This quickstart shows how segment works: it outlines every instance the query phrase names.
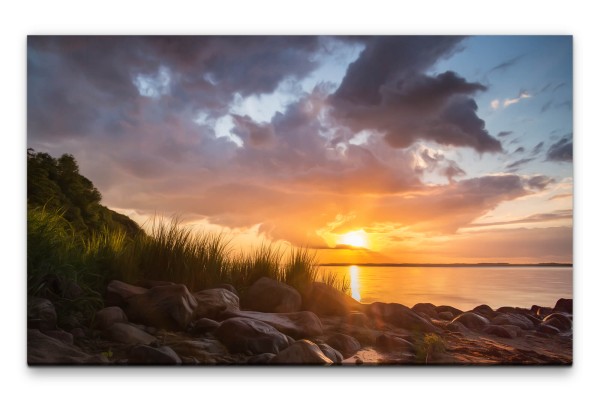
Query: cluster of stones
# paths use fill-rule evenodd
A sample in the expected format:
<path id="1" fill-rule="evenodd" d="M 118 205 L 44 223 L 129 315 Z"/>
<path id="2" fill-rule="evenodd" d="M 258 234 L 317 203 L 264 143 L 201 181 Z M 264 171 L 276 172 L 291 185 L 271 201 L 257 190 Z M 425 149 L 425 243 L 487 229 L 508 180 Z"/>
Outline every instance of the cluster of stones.
<path id="1" fill-rule="evenodd" d="M 313 283 L 302 296 L 295 288 L 268 278 L 260 278 L 247 290 L 241 300 L 235 288 L 227 284 L 193 293 L 183 284 L 147 281 L 137 286 L 114 280 L 107 287 L 104 308 L 96 312 L 92 323 L 88 328 L 76 324 L 66 330 L 58 327 L 55 309 L 49 300 L 41 298 L 30 299 L 28 305 L 28 364 L 150 364 L 154 365 L 211 364 L 331 365 L 346 363 L 361 364 L 361 359 L 356 355 L 361 349 L 370 348 L 397 355 L 396 361 L 414 362 L 417 341 L 426 333 L 442 334 L 446 332 L 469 330 L 512 339 L 526 331 L 536 331 L 541 336 L 554 336 L 570 332 L 572 324 L 572 300 L 560 300 L 554 309 L 534 306 L 529 310 L 517 308 L 501 308 L 495 311 L 484 304 L 466 313 L 446 305 L 417 304 L 412 309 L 400 304 L 382 303 L 363 304 L 323 283 Z"/>

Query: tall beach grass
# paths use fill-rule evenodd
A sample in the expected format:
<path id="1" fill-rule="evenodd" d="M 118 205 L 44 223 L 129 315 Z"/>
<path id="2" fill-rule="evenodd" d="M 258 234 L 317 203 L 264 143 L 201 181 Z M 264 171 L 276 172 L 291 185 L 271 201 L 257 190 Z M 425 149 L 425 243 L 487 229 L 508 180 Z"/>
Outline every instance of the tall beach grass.
<path id="1" fill-rule="evenodd" d="M 348 286 L 346 280 L 331 276 L 321 278 L 318 274 L 318 263 L 315 252 L 307 248 L 292 248 L 286 251 L 271 244 L 264 244 L 253 250 L 236 253 L 229 238 L 225 234 L 198 233 L 177 219 L 153 218 L 144 230 L 133 237 L 128 237 L 124 232 L 104 230 L 85 237 L 77 233 L 59 213 L 39 208 L 28 210 L 28 254 L 27 258 L 28 294 L 32 296 L 48 296 L 50 290 L 47 286 L 49 276 L 56 277 L 62 282 L 76 283 L 88 299 L 82 305 L 80 301 L 67 299 L 60 294 L 51 294 L 54 301 L 58 299 L 60 306 L 66 309 L 71 308 L 87 312 L 100 308 L 107 283 L 114 279 L 136 284 L 145 279 L 175 282 L 185 284 L 192 292 L 229 282 L 242 294 L 257 278 L 266 277 L 286 283 L 304 292 L 311 283 L 320 279 L 335 288 L 346 292 Z"/>

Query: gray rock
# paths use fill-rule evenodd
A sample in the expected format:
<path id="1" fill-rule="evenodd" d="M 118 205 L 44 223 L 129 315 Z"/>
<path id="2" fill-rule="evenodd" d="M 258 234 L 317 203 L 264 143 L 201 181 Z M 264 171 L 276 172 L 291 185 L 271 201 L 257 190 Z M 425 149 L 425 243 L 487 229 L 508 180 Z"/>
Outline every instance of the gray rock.
<path id="1" fill-rule="evenodd" d="M 55 365 L 88 364 L 104 364 L 109 363 L 107 359 L 100 355 L 91 355 L 87 354 L 75 346 L 67 344 L 61 341 L 46 335 L 35 329 L 29 329 L 27 335 L 27 361 L 29 365 Z"/>
<path id="2" fill-rule="evenodd" d="M 345 334 L 337 333 L 330 336 L 325 342 L 332 347 L 340 352 L 345 359 L 353 355 L 359 350 L 361 349 L 361 344 L 354 338 Z"/>
<path id="3" fill-rule="evenodd" d="M 533 330 L 535 327 L 531 320 L 525 316 L 511 313 L 501 313 L 491 320 L 491 323 L 495 325 L 513 325 L 519 327 L 524 330 Z"/>
<path id="4" fill-rule="evenodd" d="M 285 313 L 296 312 L 300 311 L 302 304 L 302 298 L 299 292 L 291 286 L 266 277 L 262 277 L 252 284 L 242 299 L 241 305 L 244 310 L 249 310 L 262 312 Z"/>
<path id="5" fill-rule="evenodd" d="M 277 354 L 281 350 L 290 345 L 286 336 L 278 331 L 270 325 L 257 320 L 241 317 L 235 317 L 224 320 L 214 334 L 232 353 L 248 353 L 252 354 L 273 353 Z"/>
<path id="6" fill-rule="evenodd" d="M 460 323 L 467 328 L 471 330 L 476 330 L 474 331 L 482 330 L 486 326 L 490 324 L 490 321 L 486 318 L 478 314 L 471 312 L 465 312 L 453 319 L 452 323 Z"/>
<path id="7" fill-rule="evenodd" d="M 27 318 L 28 328 L 46 330 L 52 330 L 56 328 L 57 316 L 54 306 L 48 299 L 40 298 L 31 298 L 28 303 Z"/>
<path id="8" fill-rule="evenodd" d="M 367 306 L 367 315 L 376 321 L 388 323 L 407 330 L 413 331 L 437 333 L 441 333 L 441 330 L 433 325 L 431 321 L 419 315 L 409 308 L 403 305 L 394 303 L 387 303 L 375 302 Z"/>
<path id="9" fill-rule="evenodd" d="M 154 287 L 139 295 L 132 296 L 127 300 L 126 315 L 131 321 L 159 328 L 174 330 L 185 330 L 194 317 L 196 308 L 198 304 L 195 297 L 188 291 L 187 286 L 176 284 L 172 285 Z"/>
<path id="10" fill-rule="evenodd" d="M 197 302 L 195 313 L 196 318 L 206 318 L 214 320 L 222 320 L 221 314 L 226 311 L 239 311 L 239 299 L 237 295 L 226 289 L 222 288 L 213 288 L 196 292 L 193 294 Z"/>
<path id="11" fill-rule="evenodd" d="M 341 364 L 343 360 L 343 357 L 341 353 L 332 347 L 327 344 L 323 343 L 319 343 L 318 346 L 321 350 L 325 356 L 332 360 L 334 364 Z"/>
<path id="12" fill-rule="evenodd" d="M 92 325 L 92 328 L 99 330 L 103 330 L 109 327 L 115 323 L 127 323 L 128 319 L 125 313 L 121 308 L 116 306 L 104 308 L 96 312 Z"/>
<path id="13" fill-rule="evenodd" d="M 268 313 L 248 311 L 228 311 L 222 315 L 229 318 L 236 317 L 248 318 L 260 321 L 270 325 L 282 333 L 289 335 L 295 339 L 310 338 L 323 334 L 323 329 L 320 319 L 314 313 L 307 311 L 288 313 Z"/>
<path id="14" fill-rule="evenodd" d="M 155 337 L 136 327 L 130 324 L 124 323 L 116 323 L 111 326 L 102 332 L 103 337 L 112 341 L 127 344 L 140 344 L 147 345 L 159 342 Z"/>
<path id="15" fill-rule="evenodd" d="M 333 364 L 333 361 L 325 355 L 317 345 L 309 340 L 304 339 L 295 342 L 288 347 L 279 352 L 276 356 L 271 359 L 269 363 L 272 364 L 301 365 L 329 365 Z"/>
<path id="16" fill-rule="evenodd" d="M 318 282 L 314 282 L 308 287 L 306 294 L 303 293 L 303 302 L 302 309 L 314 312 L 319 316 L 345 316 L 354 311 L 363 312 L 363 305 L 351 297 L 324 283 Z"/>
<path id="17" fill-rule="evenodd" d="M 105 305 L 109 306 L 113 306 L 126 307 L 128 299 L 134 296 L 143 294 L 148 291 L 147 289 L 122 282 L 117 280 L 113 280 L 108 284 L 106 294 L 105 301 Z"/>
<path id="18" fill-rule="evenodd" d="M 169 346 L 163 346 L 155 348 L 145 345 L 137 345 L 132 348 L 128 354 L 129 364 L 139 364 L 146 365 L 144 364 L 159 365 L 179 365 L 183 362 L 178 355 Z"/>

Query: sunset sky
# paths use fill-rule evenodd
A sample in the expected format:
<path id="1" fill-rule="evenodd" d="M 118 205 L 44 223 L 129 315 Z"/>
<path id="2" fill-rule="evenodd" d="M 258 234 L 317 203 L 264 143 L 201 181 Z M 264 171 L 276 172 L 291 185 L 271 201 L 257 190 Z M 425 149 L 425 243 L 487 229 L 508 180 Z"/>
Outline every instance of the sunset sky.
<path id="1" fill-rule="evenodd" d="M 230 233 L 234 246 L 245 248 L 269 241 L 316 248 L 321 262 L 416 262 L 421 263 L 490 262 L 572 262 L 573 145 L 572 42 L 571 36 L 393 37 L 206 37 L 29 37 L 27 53 L 27 146 L 57 156 L 71 152 L 79 162 L 81 173 L 91 179 L 102 194 L 105 205 L 142 223 L 153 215 L 177 215 L 199 229 Z"/>

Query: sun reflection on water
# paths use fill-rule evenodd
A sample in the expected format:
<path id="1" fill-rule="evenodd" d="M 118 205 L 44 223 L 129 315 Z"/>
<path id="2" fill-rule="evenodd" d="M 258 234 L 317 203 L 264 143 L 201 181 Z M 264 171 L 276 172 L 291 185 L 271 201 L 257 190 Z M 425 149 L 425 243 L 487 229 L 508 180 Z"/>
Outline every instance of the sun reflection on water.
<path id="1" fill-rule="evenodd" d="M 355 265 L 349 266 L 350 284 L 351 288 L 352 298 L 360 302 L 361 300 L 360 290 L 359 267 Z"/>

